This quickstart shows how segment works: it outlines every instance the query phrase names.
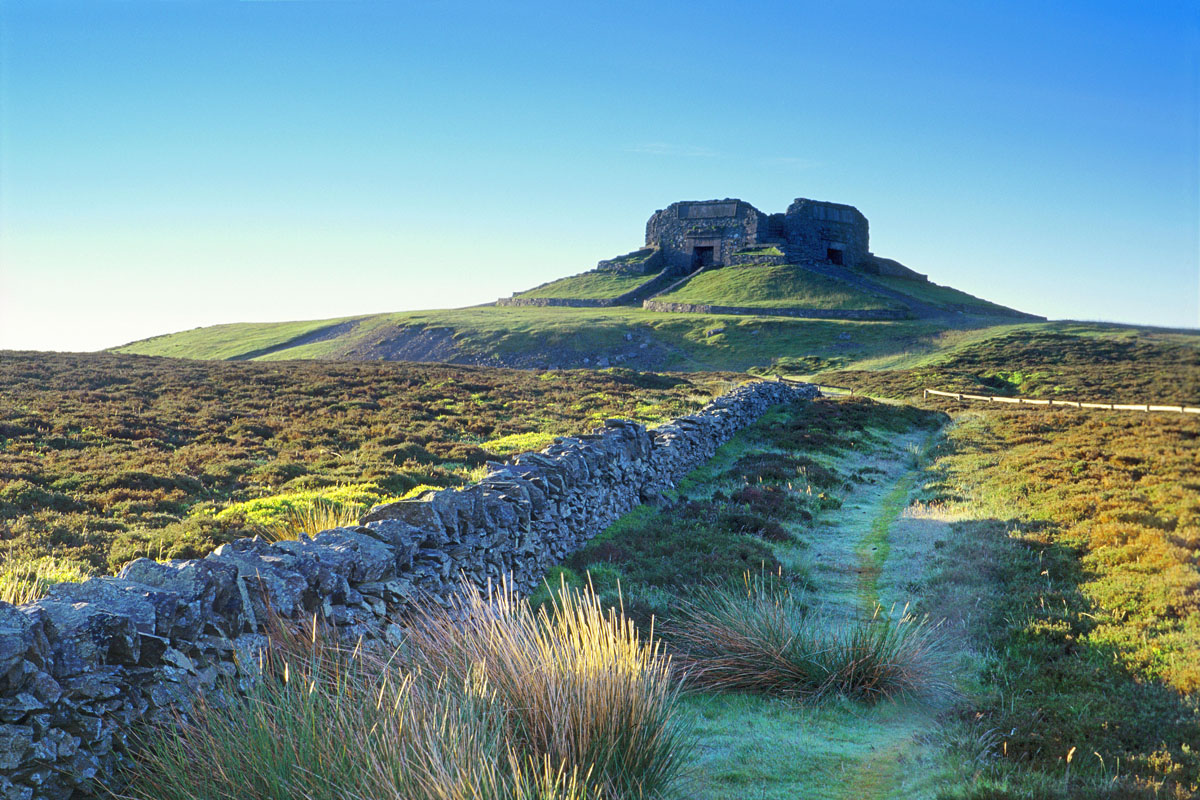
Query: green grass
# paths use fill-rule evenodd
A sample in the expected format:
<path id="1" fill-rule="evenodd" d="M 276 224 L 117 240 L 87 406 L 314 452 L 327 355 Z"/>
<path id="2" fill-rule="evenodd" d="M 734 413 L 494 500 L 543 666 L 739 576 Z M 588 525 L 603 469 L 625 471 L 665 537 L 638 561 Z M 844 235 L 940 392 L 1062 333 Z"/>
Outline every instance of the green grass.
<path id="1" fill-rule="evenodd" d="M 56 583 L 83 581 L 92 575 L 91 571 L 76 562 L 61 560 L 46 556 L 35 558 L 14 556 L 11 550 L 0 559 L 0 601 L 18 605 L 33 602 L 42 597 Z"/>
<path id="2" fill-rule="evenodd" d="M 1163 342 L 1186 345 L 1200 340 L 1196 333 L 1098 323 L 1056 322 L 982 323 L 967 316 L 949 328 L 944 322 L 925 320 L 877 321 L 802 320 L 768 316 L 737 316 L 702 314 L 660 314 L 629 307 L 584 309 L 566 308 L 478 307 L 461 309 L 384 314 L 363 318 L 343 336 L 255 356 L 262 361 L 301 359 L 377 360 L 391 343 L 429 331 L 445 331 L 460 357 L 476 362 L 531 367 L 570 366 L 594 366 L 596 357 L 622 355 L 624 365 L 645 369 L 699 370 L 774 370 L 771 365 L 780 364 L 788 374 L 820 375 L 832 368 L 876 371 L 931 366 L 968 348 L 994 344 L 996 371 L 1013 368 L 1003 361 L 1022 336 L 1051 335 L 1082 350 L 1086 359 L 1096 343 L 1128 348 L 1131 344 Z M 228 357 L 234 326 L 185 332 L 190 358 Z M 174 334 L 126 347 L 148 354 L 174 353 Z M 282 322 L 277 341 L 295 338 Z M 245 326 L 261 335 L 272 325 Z M 1114 350 L 1111 358 L 1126 358 Z M 785 368 L 790 361 L 801 368 Z M 1147 378 L 1148 387 L 1159 379 Z"/>
<path id="3" fill-rule="evenodd" d="M 642 275 L 608 271 L 592 271 L 571 277 L 560 279 L 513 296 L 523 298 L 611 299 L 633 290 L 653 279 L 657 275 Z"/>
<path id="4" fill-rule="evenodd" d="M 795 265 L 770 266 L 730 266 L 700 273 L 685 284 L 668 294 L 657 296 L 656 301 L 768 308 L 852 309 L 856 310 L 894 308 L 900 307 L 891 301 L 853 288 Z"/>
<path id="5" fill-rule="evenodd" d="M 514 434 L 489 440 L 480 444 L 483 448 L 496 454 L 506 456 L 529 451 L 539 451 L 552 443 L 558 435 L 550 432 L 533 432 L 527 433 Z"/>
<path id="6" fill-rule="evenodd" d="M 923 387 L 971 393 L 1126 403 L 1192 403 L 1200 401 L 1200 335 L 1190 332 L 1090 323 L 1042 323 L 1000 327 L 987 331 L 964 332 L 952 338 L 944 337 L 941 351 L 900 360 L 877 360 L 873 363 L 852 365 L 858 369 L 829 371 L 821 377 L 831 383 L 850 386 L 873 395 L 904 399 L 920 397 Z"/>
<path id="7" fill-rule="evenodd" d="M 911 748 L 912 731 L 921 711 L 906 703 L 886 703 L 867 706 L 833 697 L 819 704 L 804 704 L 749 695 L 703 693 L 686 698 L 684 706 L 704 747 L 699 748 L 693 771 L 694 797 L 710 800 L 790 800 L 812 797 L 852 800 L 932 797 L 944 775 L 929 766 L 938 749 L 936 743 L 926 741 L 916 747 L 919 760 L 898 761 L 900 747 Z"/>
<path id="8" fill-rule="evenodd" d="M 938 307 L 984 314 L 994 311 L 1008 310 L 1004 307 L 953 288 L 930 282 L 914 281 L 893 276 L 871 275 L 869 279 L 882 285 Z"/>
<path id="9" fill-rule="evenodd" d="M 768 245 L 740 250 L 735 253 L 735 256 L 781 256 L 784 254 L 776 245 Z"/>
<path id="10" fill-rule="evenodd" d="M 346 317 L 323 320 L 270 323 L 234 323 L 199 328 L 137 341 L 112 350 L 128 354 L 200 359 L 235 359 L 260 350 L 282 346 L 288 342 L 361 317 Z"/>
<path id="11" fill-rule="evenodd" d="M 949 729 L 948 741 L 975 751 L 973 767 L 944 798 L 1184 798 L 1200 792 L 1200 757 L 1191 743 L 1200 740 L 1200 574 L 1200 483 L 1192 479 L 1200 454 L 1200 420 L 1178 415 L 998 408 L 931 399 L 925 406 L 955 411 L 959 422 L 936 448 L 922 494 L 924 515 L 945 521 L 935 574 L 925 582 L 931 601 L 970 614 L 966 632 L 979 654 L 976 686 Z M 1200 397 L 1200 338 L 1192 332 L 1083 323 L 1017 326 L 998 336 L 965 335 L 943 352 L 912 359 L 905 369 L 828 373 L 828 379 L 881 397 L 919 399 L 922 385 L 992 394 L 1136 402 L 1192 403 Z"/>
<path id="12" fill-rule="evenodd" d="M 681 667 L 692 677 L 693 692 L 684 700 L 699 741 L 686 796 L 706 800 L 809 797 L 880 798 L 890 796 L 931 797 L 944 772 L 940 765 L 899 761 L 904 758 L 932 756 L 939 748 L 933 739 L 914 745 L 913 735 L 925 730 L 930 716 L 904 701 L 871 703 L 842 696 L 874 697 L 870 663 L 883 667 L 876 677 L 905 662 L 914 668 L 893 678 L 917 677 L 938 684 L 943 670 L 926 670 L 908 658 L 871 659 L 902 642 L 897 627 L 852 619 L 826 623 L 828 592 L 812 578 L 811 554 L 842 533 L 838 525 L 840 500 L 854 485 L 875 480 L 860 462 L 888 450 L 890 437 L 940 425 L 943 415 L 861 399 L 778 407 L 719 449 L 713 459 L 686 477 L 665 508 L 640 508 L 622 518 L 567 560 L 565 578 L 582 582 L 587 574 L 603 598 L 648 626 L 650 612 Z M 762 576 L 792 599 L 775 602 L 777 595 L 740 598 L 716 588 L 740 581 L 747 569 Z M 926 632 L 918 624 L 909 643 L 917 643 Z M 781 667 L 784 654 L 794 656 L 792 668 Z M 710 686 L 756 693 L 713 692 Z M 792 696 L 787 703 L 771 697 L 771 693 Z"/>
<path id="13" fill-rule="evenodd" d="M 375 351 L 375 345 L 429 330 L 450 330 L 461 358 L 523 367 L 582 366 L 585 356 L 591 365 L 599 355 L 624 354 L 631 359 L 624 364 L 642 369 L 701 370 L 742 370 L 769 363 L 780 356 L 813 354 L 857 360 L 894 354 L 925 353 L 940 346 L 938 336 L 945 331 L 944 325 L 918 320 L 894 322 L 859 322 L 828 320 L 801 320 L 770 316 L 767 308 L 762 317 L 701 314 L 660 314 L 628 307 L 584 309 L 570 308 L 484 307 L 381 315 L 363 320 L 346 337 L 273 352 L 256 360 L 319 359 L 361 359 Z M 725 330 L 715 336 L 705 334 L 720 327 Z"/>
<path id="14" fill-rule="evenodd" d="M 439 358 L 524 367 L 585 366 L 582 359 L 621 354 L 627 365 L 645 369 L 707 370 L 741 370 L 769 365 L 776 359 L 805 357 L 840 358 L 847 364 L 866 362 L 871 369 L 898 365 L 942 351 L 969 337 L 986 338 L 1003 331 L 1021 329 L 1021 324 L 990 325 L 981 329 L 978 321 L 966 316 L 948 328 L 946 321 L 914 320 L 871 322 L 790 319 L 770 316 L 770 306 L 763 306 L 763 317 L 702 314 L 662 314 L 631 307 L 597 308 L 484 307 L 380 314 L 358 319 L 354 327 L 337 337 L 295 346 L 287 346 L 305 326 L 322 326 L 328 323 L 271 323 L 222 326 L 167 335 L 115 349 L 120 352 L 208 359 L 245 357 L 266 361 L 298 359 L 373 360 L 391 358 L 392 345 L 429 332 L 442 332 L 453 349 Z M 873 298 L 865 303 L 879 305 L 888 302 Z M 719 335 L 705 333 L 725 327 Z M 767 271 L 773 267 L 742 268 Z M 716 302 L 711 296 L 697 301 Z M 243 336 L 253 340 L 239 345 Z M 833 302 L 827 293 L 822 302 Z"/>
<path id="15" fill-rule="evenodd" d="M 872 519 L 869 534 L 864 537 L 856 551 L 860 565 L 859 581 L 860 599 L 862 605 L 869 608 L 880 603 L 878 579 L 888 560 L 890 553 L 889 535 L 891 526 L 905 509 L 915 480 L 915 476 L 909 475 L 900 479 L 892 490 L 882 499 L 877 515 Z"/>
<path id="16" fill-rule="evenodd" d="M 254 526 L 271 526 L 279 523 L 294 514 L 307 512 L 319 506 L 362 508 L 396 499 L 376 483 L 367 482 L 304 491 L 281 493 L 227 505 L 211 515 L 216 519 L 224 520 L 236 517 L 246 524 Z"/>
<path id="17" fill-rule="evenodd" d="M 951 288 L 884 277 L 876 280 L 937 306 L 967 309 L 967 315 L 951 320 L 889 322 L 873 329 L 816 321 L 770 318 L 770 309 L 788 307 L 862 310 L 895 308 L 898 304 L 791 265 L 728 267 L 701 274 L 663 299 L 678 302 L 763 308 L 764 318 L 742 318 L 732 323 L 721 316 L 658 314 L 635 308 L 579 309 L 481 306 L 468 308 L 380 314 L 316 321 L 228 324 L 164 335 L 114 348 L 115 352 L 203 359 L 289 360 L 293 359 L 386 360 L 410 358 L 529 367 L 594 365 L 595 358 L 618 355 L 642 369 L 714 370 L 765 367 L 775 358 L 816 356 L 870 364 L 870 368 L 889 366 L 942 349 L 949 341 L 938 338 L 992 323 L 981 317 L 999 307 Z M 520 293 L 518 297 L 596 299 L 613 298 L 649 281 L 654 277 L 593 270 Z M 742 330 L 706 337 L 705 331 L 735 325 Z M 648 349 L 626 346 L 631 333 L 643 334 L 636 343 L 651 345 Z M 748 254 L 775 254 L 777 247 L 751 249 Z M 440 339 L 442 346 L 428 349 L 428 338 Z"/>

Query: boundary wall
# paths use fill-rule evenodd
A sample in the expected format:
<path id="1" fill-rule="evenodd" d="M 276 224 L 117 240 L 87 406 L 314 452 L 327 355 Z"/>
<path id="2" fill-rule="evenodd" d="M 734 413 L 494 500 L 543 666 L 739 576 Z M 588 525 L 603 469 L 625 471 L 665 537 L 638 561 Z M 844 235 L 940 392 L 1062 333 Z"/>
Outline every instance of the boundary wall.
<path id="1" fill-rule="evenodd" d="M 202 695 L 217 699 L 255 679 L 258 657 L 267 643 L 263 623 L 268 610 L 290 619 L 321 619 L 336 626 L 343 637 L 398 644 L 405 611 L 418 601 L 445 602 L 463 576 L 480 583 L 509 574 L 518 590 L 529 591 L 553 565 L 640 502 L 651 501 L 713 455 L 715 449 L 774 405 L 810 399 L 818 394 L 812 385 L 764 381 L 742 385 L 691 414 L 652 430 L 625 420 L 609 420 L 591 435 L 560 439 L 539 453 L 525 453 L 492 467 L 486 478 L 464 489 L 431 491 L 417 499 L 377 506 L 356 526 L 325 531 L 310 539 L 270 543 L 256 537 L 223 545 L 204 559 L 165 562 L 139 558 L 117 575 L 55 586 L 45 599 L 20 607 L 0 602 L 0 800 L 59 800 L 91 796 L 89 781 L 111 788 L 115 768 L 131 757 L 131 733 L 135 724 L 169 722 Z"/>

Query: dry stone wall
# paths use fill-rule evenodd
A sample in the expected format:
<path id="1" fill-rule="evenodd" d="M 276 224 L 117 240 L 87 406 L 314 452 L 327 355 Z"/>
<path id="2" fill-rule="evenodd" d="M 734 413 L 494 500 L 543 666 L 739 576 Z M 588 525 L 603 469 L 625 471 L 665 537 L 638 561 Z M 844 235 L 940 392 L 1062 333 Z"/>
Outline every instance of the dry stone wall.
<path id="1" fill-rule="evenodd" d="M 266 641 L 262 625 L 269 611 L 293 619 L 318 617 L 337 626 L 342 636 L 398 643 L 406 610 L 417 601 L 445 602 L 463 574 L 479 583 L 508 574 L 522 591 L 534 587 L 548 568 L 630 509 L 654 497 L 711 457 L 715 449 L 773 405 L 800 401 L 817 395 L 812 385 L 759 382 L 738 387 L 697 412 L 652 430 L 627 421 L 611 420 L 591 435 L 560 439 L 540 453 L 527 453 L 496 465 L 476 486 L 428 493 L 418 499 L 376 507 L 357 526 L 326 531 L 312 538 L 271 544 L 255 537 L 226 544 L 204 559 L 159 563 L 145 558 L 130 563 L 118 576 L 59 586 L 46 598 L 20 608 L 0 602 L 0 800 L 57 800 L 90 796 L 89 784 L 110 787 L 115 769 L 130 756 L 130 734 L 136 723 L 169 721 L 201 695 L 215 697 L 254 680 L 254 664 Z"/>
<path id="2" fill-rule="evenodd" d="M 552 307 L 569 307 L 586 308 L 607 307 L 615 304 L 614 299 L 586 299 L 564 298 L 530 297 L 509 297 L 497 299 L 496 305 L 501 306 Z"/>

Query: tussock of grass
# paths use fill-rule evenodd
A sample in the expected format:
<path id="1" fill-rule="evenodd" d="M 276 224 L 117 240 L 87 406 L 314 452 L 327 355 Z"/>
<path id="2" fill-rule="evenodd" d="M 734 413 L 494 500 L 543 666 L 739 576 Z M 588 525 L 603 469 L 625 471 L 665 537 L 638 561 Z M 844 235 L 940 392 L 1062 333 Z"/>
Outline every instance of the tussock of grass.
<path id="1" fill-rule="evenodd" d="M 537 612 L 505 589 L 485 594 L 469 586 L 450 611 L 437 606 L 417 615 L 412 640 L 389 660 L 359 648 L 348 652 L 320 636 L 299 637 L 277 630 L 258 685 L 224 705 L 202 705 L 188 718 L 149 733 L 144 756 L 132 775 L 131 797 L 146 800 L 225 800 L 229 798 L 368 798 L 375 800 L 588 800 L 667 796 L 686 756 L 684 732 L 676 720 L 677 687 L 656 644 L 642 639 L 626 620 L 604 611 L 589 591 L 560 591 L 552 613 Z"/>
<path id="2" fill-rule="evenodd" d="M 253 531 L 269 541 L 297 540 L 302 534 L 311 537 L 323 531 L 341 527 L 357 525 L 359 519 L 368 509 L 368 505 L 352 503 L 343 504 L 321 498 L 317 498 L 308 504 L 289 508 L 280 516 L 276 517 L 269 522 L 254 526 Z"/>
<path id="3" fill-rule="evenodd" d="M 526 432 L 500 437 L 483 442 L 480 446 L 488 452 L 503 456 L 524 452 L 540 450 L 552 443 L 558 434 L 551 432 Z"/>
<path id="4" fill-rule="evenodd" d="M 281 493 L 231 504 L 215 513 L 214 518 L 218 520 L 235 519 L 243 520 L 250 528 L 297 527 L 300 522 L 309 519 L 317 520 L 327 517 L 348 519 L 351 512 L 360 511 L 372 505 L 396 499 L 376 483 L 367 482 L 303 491 Z"/>
<path id="5" fill-rule="evenodd" d="M 670 661 L 661 653 L 658 642 L 643 638 L 631 620 L 604 606 L 590 589 L 571 589 L 564 581 L 551 597 L 551 606 L 534 612 L 528 603 L 504 588 L 488 594 L 468 589 L 450 610 L 430 605 L 417 615 L 409 635 L 415 663 L 425 672 L 445 674 L 451 682 L 483 681 L 506 712 L 507 740 L 556 764 L 587 766 L 591 783 L 602 788 L 607 798 L 665 796 L 683 768 L 687 734 L 676 718 L 675 707 L 680 685 L 672 679 Z"/>
<path id="6" fill-rule="evenodd" d="M 10 554 L 0 562 L 0 601 L 20 605 L 36 601 L 45 595 L 53 584 L 65 582 L 77 582 L 86 580 L 91 574 L 77 563 L 63 561 L 50 557 L 33 558 L 23 557 L 14 557 Z"/>
<path id="7" fill-rule="evenodd" d="M 830 627 L 809 610 L 801 597 L 776 578 L 747 576 L 742 588 L 705 588 L 682 602 L 669 629 L 668 638 L 681 652 L 679 663 L 693 686 L 722 691 L 746 691 L 779 696 L 811 697 L 836 693 L 871 702 L 903 696 L 927 694 L 945 689 L 941 634 L 937 624 L 904 613 L 895 617 L 876 607 L 873 617 Z"/>

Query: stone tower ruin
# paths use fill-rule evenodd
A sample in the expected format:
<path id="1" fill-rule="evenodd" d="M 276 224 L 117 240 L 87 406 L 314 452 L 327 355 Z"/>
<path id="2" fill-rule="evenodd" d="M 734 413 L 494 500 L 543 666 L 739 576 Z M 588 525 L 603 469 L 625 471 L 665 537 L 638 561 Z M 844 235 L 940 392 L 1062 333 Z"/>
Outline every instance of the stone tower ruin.
<path id="1" fill-rule="evenodd" d="M 867 272 L 922 280 L 926 278 L 894 261 L 874 256 L 869 249 L 869 227 L 867 218 L 854 206 L 798 197 L 784 213 L 765 214 L 745 201 L 728 198 L 723 200 L 676 202 L 652 215 L 646 225 L 645 247 L 657 250 L 664 269 L 674 274 L 688 274 L 699 269 L 745 263 L 773 247 L 780 255 L 776 258 L 779 263 L 824 264 L 856 268 Z"/>

